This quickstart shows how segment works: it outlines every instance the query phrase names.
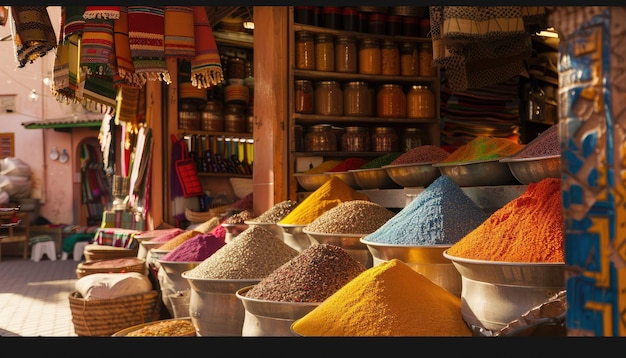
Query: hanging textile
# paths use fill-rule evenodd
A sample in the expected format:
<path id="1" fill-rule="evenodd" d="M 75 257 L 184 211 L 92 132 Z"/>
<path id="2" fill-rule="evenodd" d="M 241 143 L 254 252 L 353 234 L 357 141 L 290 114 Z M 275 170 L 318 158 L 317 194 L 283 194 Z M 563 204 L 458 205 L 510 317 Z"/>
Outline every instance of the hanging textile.
<path id="1" fill-rule="evenodd" d="M 186 6 L 164 6 L 164 46 L 166 58 L 181 58 L 191 60 L 195 55 L 194 17 L 193 8 Z"/>
<path id="2" fill-rule="evenodd" d="M 545 29 L 547 21 L 544 7 L 498 6 L 433 6 L 429 8 L 433 46 L 433 61 L 445 70 L 449 80 L 450 87 L 454 90 L 461 90 L 469 88 L 478 88 L 505 81 L 517 75 L 525 74 L 525 61 L 532 53 L 530 34 L 540 29 Z"/>
<path id="3" fill-rule="evenodd" d="M 19 68 L 23 68 L 27 63 L 33 63 L 36 59 L 45 55 L 50 51 L 57 47 L 57 39 L 49 15 L 45 6 L 10 6 L 13 21 L 10 21 L 16 60 Z"/>
<path id="4" fill-rule="evenodd" d="M 135 70 L 133 77 L 132 83 L 136 85 L 143 86 L 147 80 L 161 80 L 169 84 L 171 83 L 170 75 L 168 71 L 165 58 L 164 37 L 164 11 L 162 7 L 140 6 L 128 6 L 128 17 L 129 39 L 131 56 Z"/>
<path id="5" fill-rule="evenodd" d="M 224 78 L 219 54 L 213 33 L 205 8 L 202 6 L 193 6 L 194 16 L 195 57 L 191 61 L 191 81 L 193 86 L 199 88 L 208 88 L 224 82 Z"/>
<path id="6" fill-rule="evenodd" d="M 80 61 L 81 71 L 85 74 L 84 83 L 81 94 L 83 100 L 89 109 L 98 109 L 104 112 L 109 112 L 115 108 L 116 89 L 114 81 L 114 76 L 117 72 L 113 43 L 113 20 L 90 19 L 85 21 L 85 26 L 82 38 L 80 50 Z"/>
<path id="7" fill-rule="evenodd" d="M 145 103 L 139 100 L 144 93 L 141 88 L 123 85 L 118 87 L 116 101 L 117 105 L 116 107 L 115 124 L 118 125 L 122 122 L 128 122 L 135 126 L 138 125 L 140 117 L 140 104 Z"/>
<path id="8" fill-rule="evenodd" d="M 82 16 L 85 6 L 64 6 L 61 11 L 60 30 L 59 39 L 53 69 L 53 78 L 51 87 L 51 91 L 58 101 L 67 103 L 79 101 L 77 98 L 80 68 L 80 43 L 84 27 L 84 20 Z"/>
<path id="9" fill-rule="evenodd" d="M 83 17 L 86 19 L 119 19 L 120 13 L 120 6 L 86 6 L 85 13 L 84 11 Z"/>
<path id="10" fill-rule="evenodd" d="M 114 20 L 114 46 L 118 73 L 121 79 L 123 79 L 126 84 L 132 84 L 133 75 L 135 71 L 131 55 L 128 30 L 128 12 L 127 7 L 121 5 L 118 19 Z"/>

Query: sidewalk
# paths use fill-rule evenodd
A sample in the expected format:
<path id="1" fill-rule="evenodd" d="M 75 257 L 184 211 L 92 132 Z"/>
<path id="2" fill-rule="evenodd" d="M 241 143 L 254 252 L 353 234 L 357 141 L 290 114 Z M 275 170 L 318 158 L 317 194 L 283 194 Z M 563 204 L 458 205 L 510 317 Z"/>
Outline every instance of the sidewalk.
<path id="1" fill-rule="evenodd" d="M 51 261 L 45 258 L 38 262 L 10 257 L 3 257 L 0 263 L 0 337 L 75 337 L 74 327 L 71 318 L 68 296 L 73 291 L 77 277 L 75 272 L 78 262 L 70 260 L 64 261 L 59 260 Z"/>

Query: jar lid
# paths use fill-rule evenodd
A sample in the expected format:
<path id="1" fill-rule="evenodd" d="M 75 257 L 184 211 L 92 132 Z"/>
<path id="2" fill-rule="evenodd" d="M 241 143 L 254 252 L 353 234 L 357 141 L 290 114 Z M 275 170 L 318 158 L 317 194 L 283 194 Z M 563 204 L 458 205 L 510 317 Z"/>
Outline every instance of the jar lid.
<path id="1" fill-rule="evenodd" d="M 324 42 L 331 42 L 334 40 L 334 36 L 331 34 L 321 33 L 319 33 L 315 35 L 315 41 Z"/>
<path id="2" fill-rule="evenodd" d="M 361 40 L 361 42 L 364 46 L 366 44 L 369 45 L 377 45 L 381 42 L 378 39 L 374 38 L 365 38 Z"/>
<path id="3" fill-rule="evenodd" d="M 325 86 L 332 85 L 337 85 L 340 83 L 337 81 L 320 81 L 315 84 L 319 86 L 323 85 L 327 85 Z"/>
<path id="4" fill-rule="evenodd" d="M 353 41 L 355 41 L 355 37 L 352 35 L 337 35 L 336 40 L 340 42 Z"/>
<path id="5" fill-rule="evenodd" d="M 424 85 L 413 85 L 412 84 L 411 89 L 428 89 L 428 86 Z"/>
<path id="6" fill-rule="evenodd" d="M 367 82 L 361 81 L 353 81 L 351 82 L 347 82 L 345 86 L 348 87 L 348 86 L 352 87 L 363 86 L 367 86 L 368 84 Z"/>
<path id="7" fill-rule="evenodd" d="M 298 31 L 296 32 L 296 36 L 299 38 L 312 38 L 314 34 L 310 31 L 306 31 L 302 30 L 304 31 Z"/>
<path id="8" fill-rule="evenodd" d="M 347 126 L 346 128 L 345 126 L 345 131 L 348 132 L 356 132 L 367 131 L 368 129 L 367 127 L 353 126 Z"/>

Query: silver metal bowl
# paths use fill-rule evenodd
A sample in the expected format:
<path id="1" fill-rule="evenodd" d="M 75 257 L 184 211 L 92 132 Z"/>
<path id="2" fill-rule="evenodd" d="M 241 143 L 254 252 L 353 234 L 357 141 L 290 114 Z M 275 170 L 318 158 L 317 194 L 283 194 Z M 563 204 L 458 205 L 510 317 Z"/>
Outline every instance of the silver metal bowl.
<path id="1" fill-rule="evenodd" d="M 429 185 L 441 175 L 440 169 L 433 167 L 432 161 L 428 163 L 415 163 L 391 165 L 383 166 L 382 168 L 386 169 L 389 176 L 394 182 L 403 187 L 425 187 Z"/>
<path id="2" fill-rule="evenodd" d="M 308 235 L 303 232 L 303 228 L 308 225 L 282 224 L 278 223 L 277 225 L 283 230 L 283 241 L 289 246 L 295 249 L 299 252 L 301 252 L 312 245 L 317 243 L 312 241 Z"/>
<path id="3" fill-rule="evenodd" d="M 561 178 L 562 169 L 561 166 L 561 155 L 555 155 L 553 156 L 548 156 L 529 158 L 504 158 L 500 160 L 500 162 L 506 163 L 514 177 L 521 183 L 524 184 L 536 183 L 546 178 Z"/>
<path id="4" fill-rule="evenodd" d="M 242 224 L 233 224 L 223 223 L 221 224 L 225 231 L 225 243 L 229 243 L 235 238 L 242 232 L 246 230 L 249 226 L 249 225 L 244 223 Z"/>
<path id="5" fill-rule="evenodd" d="M 507 164 L 500 162 L 500 159 L 480 161 L 473 161 L 469 162 L 452 164 L 442 163 L 436 163 L 432 165 L 438 168 L 442 175 L 449 176 L 455 183 L 461 187 L 486 186 L 490 186 L 514 184 L 519 184 L 517 180 L 513 175 Z"/>
<path id="6" fill-rule="evenodd" d="M 198 336 L 241 336 L 242 332 L 245 310 L 241 302 L 236 296 L 236 292 L 240 289 L 244 287 L 257 284 L 261 279 L 251 280 L 207 279 L 190 277 L 187 271 L 182 273 L 182 277 L 188 280 L 191 290 L 189 305 L 190 317 L 195 328 Z"/>
<path id="7" fill-rule="evenodd" d="M 290 327 L 294 321 L 307 314 L 321 303 L 307 302 L 286 302 L 255 299 L 246 297 L 246 293 L 255 286 L 253 285 L 239 289 L 236 293 L 236 297 L 241 300 L 245 310 L 242 332 L 242 336 L 295 336 Z"/>
<path id="8" fill-rule="evenodd" d="M 348 171 L 344 171 L 340 172 L 326 172 L 324 173 L 330 176 L 328 177 L 337 177 L 340 179 L 349 186 L 354 189 L 358 189 L 360 188 L 356 181 L 352 172 Z"/>
<path id="9" fill-rule="evenodd" d="M 353 174 L 357 184 L 361 189 L 385 189 L 396 188 L 400 187 L 390 178 L 385 168 L 379 168 L 362 169 L 348 170 L 353 173 Z"/>
<path id="10" fill-rule="evenodd" d="M 443 256 L 443 252 L 448 249 L 451 245 L 399 245 L 379 243 L 368 241 L 361 238 L 361 242 L 367 246 L 373 257 L 373 262 L 374 266 L 393 259 L 397 259 L 405 263 L 415 271 L 425 276 L 433 282 L 456 296 L 460 297 L 461 293 L 461 276 L 450 260 Z"/>
<path id="11" fill-rule="evenodd" d="M 310 191 L 315 191 L 330 179 L 329 175 L 325 173 L 317 174 L 296 173 L 292 174 L 295 176 L 298 182 L 305 190 Z"/>
<path id="12" fill-rule="evenodd" d="M 461 310 L 464 321 L 470 325 L 495 332 L 500 330 L 511 322 L 517 319 L 529 310 L 545 302 L 565 288 L 565 263 L 524 263 L 477 260 L 456 257 L 449 255 L 444 251 L 443 256 L 451 261 L 462 276 Z"/>
<path id="13" fill-rule="evenodd" d="M 310 237 L 314 241 L 320 244 L 328 244 L 340 247 L 346 251 L 351 257 L 360 262 L 367 268 L 371 268 L 373 265 L 373 258 L 365 244 L 361 243 L 360 239 L 367 234 L 336 234 L 313 232 L 304 228 L 302 231 Z"/>
<path id="14" fill-rule="evenodd" d="M 175 294 L 180 291 L 190 290 L 190 286 L 187 280 L 182 277 L 182 273 L 196 267 L 201 261 L 196 262 L 168 261 L 164 261 L 157 258 L 157 262 L 160 266 L 158 273 L 159 286 L 161 291 L 161 299 L 170 313 L 174 314 L 175 308 L 172 303 L 170 296 Z M 185 316 L 189 316 L 188 312 Z"/>

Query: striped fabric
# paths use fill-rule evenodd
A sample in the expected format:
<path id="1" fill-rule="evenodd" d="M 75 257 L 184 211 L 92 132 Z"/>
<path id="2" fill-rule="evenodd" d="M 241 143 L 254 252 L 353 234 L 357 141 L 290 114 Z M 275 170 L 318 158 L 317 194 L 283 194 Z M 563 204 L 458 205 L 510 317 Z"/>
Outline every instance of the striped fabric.
<path id="1" fill-rule="evenodd" d="M 213 33 L 205 8 L 202 6 L 194 6 L 194 33 L 196 53 L 195 57 L 191 61 L 191 81 L 193 86 L 199 88 L 208 88 L 224 82 L 224 78 L 219 54 Z"/>
<path id="2" fill-rule="evenodd" d="M 162 80 L 169 84 L 171 83 L 170 76 L 168 71 L 165 57 L 164 38 L 164 9 L 161 7 L 139 6 L 128 6 L 128 17 L 129 39 L 131 56 L 135 70 L 132 83 L 143 86 L 147 80 Z"/>
<path id="3" fill-rule="evenodd" d="M 139 111 L 140 97 L 142 94 L 142 88 L 138 87 L 134 87 L 123 85 L 118 87 L 116 101 L 117 105 L 115 118 L 117 126 L 121 122 L 129 122 L 134 124 L 138 123 L 140 110 Z"/>
<path id="4" fill-rule="evenodd" d="M 32 63 L 37 59 L 57 47 L 57 41 L 55 31 L 52 25 L 49 15 L 45 6 L 10 6 L 13 21 L 10 21 L 12 35 L 16 58 L 19 68 L 23 68 L 27 63 Z"/>
<path id="5" fill-rule="evenodd" d="M 120 247 L 124 248 L 129 249 L 135 248 L 140 243 L 133 237 L 141 231 L 131 229 L 109 228 L 99 228 L 96 232 L 94 236 L 94 243 L 98 245 L 106 245 L 116 247 Z"/>
<path id="6" fill-rule="evenodd" d="M 83 15 L 84 19 L 118 19 L 120 15 L 120 6 L 87 6 Z"/>
<path id="7" fill-rule="evenodd" d="M 85 6 L 62 6 L 61 25 L 61 35 L 59 41 L 65 40 L 65 39 L 74 34 L 82 34 L 84 27 L 84 20 L 83 15 L 85 11 Z"/>
<path id="8" fill-rule="evenodd" d="M 113 80 L 113 76 L 117 73 L 115 56 L 113 44 L 113 20 L 86 20 L 80 51 L 80 64 L 81 68 L 86 75 L 83 89 L 81 96 L 87 103 L 91 109 L 99 109 L 108 112 L 115 107 L 116 89 Z"/>
<path id="9" fill-rule="evenodd" d="M 165 57 L 183 58 L 191 60 L 195 55 L 194 33 L 193 8 L 186 6 L 165 6 L 164 9 L 164 35 Z"/>
<path id="10" fill-rule="evenodd" d="M 120 14 L 119 19 L 114 20 L 113 24 L 114 34 L 114 45 L 118 72 L 120 77 L 127 83 L 132 83 L 132 77 L 135 71 L 131 55 L 128 30 L 128 12 L 127 7 L 122 6 L 120 9 Z"/>

